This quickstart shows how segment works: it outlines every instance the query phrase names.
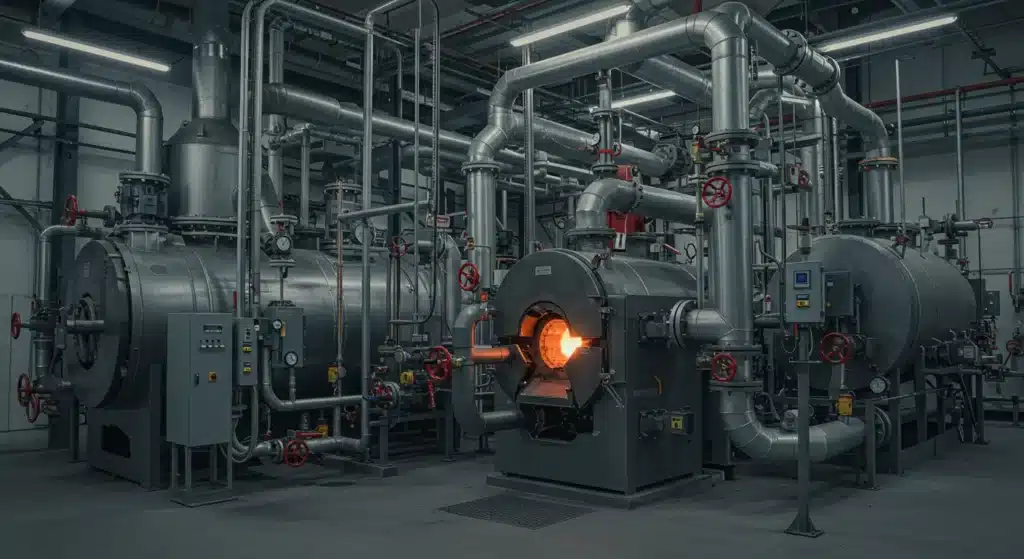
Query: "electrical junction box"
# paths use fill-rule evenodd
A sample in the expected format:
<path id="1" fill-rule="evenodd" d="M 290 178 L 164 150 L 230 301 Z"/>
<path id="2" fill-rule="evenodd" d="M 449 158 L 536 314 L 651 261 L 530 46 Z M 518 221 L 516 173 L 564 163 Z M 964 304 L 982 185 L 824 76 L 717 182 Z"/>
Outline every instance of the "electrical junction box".
<path id="1" fill-rule="evenodd" d="M 269 332 L 274 366 L 280 368 L 296 368 L 304 366 L 304 331 L 305 323 L 303 309 L 290 305 L 272 305 L 266 309 L 265 314 L 266 321 L 269 325 Z"/>
<path id="2" fill-rule="evenodd" d="M 834 271 L 824 273 L 826 303 L 825 310 L 827 317 L 853 317 L 855 312 L 853 283 L 849 271 Z"/>
<path id="3" fill-rule="evenodd" d="M 233 317 L 229 314 L 215 313 L 174 313 L 168 315 L 167 334 L 166 403 L 166 437 L 168 442 L 189 447 L 196 447 L 230 443 L 232 433 L 232 336 Z"/>
<path id="4" fill-rule="evenodd" d="M 802 324 L 823 324 L 826 315 L 825 286 L 825 279 L 821 262 L 795 262 L 787 264 L 786 271 L 789 275 L 786 284 L 787 291 L 785 300 L 787 307 L 785 316 L 788 322 Z"/>
<path id="5" fill-rule="evenodd" d="M 238 318 L 236 322 L 234 333 L 234 381 L 237 386 L 256 386 L 258 382 L 257 365 L 259 354 L 257 339 L 259 331 L 257 320 L 250 318 Z"/>

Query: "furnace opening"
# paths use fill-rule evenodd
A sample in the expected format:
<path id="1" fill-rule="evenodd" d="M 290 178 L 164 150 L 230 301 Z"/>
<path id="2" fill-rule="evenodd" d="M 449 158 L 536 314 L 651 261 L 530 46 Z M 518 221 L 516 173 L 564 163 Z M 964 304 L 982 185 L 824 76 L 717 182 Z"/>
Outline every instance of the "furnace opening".
<path id="1" fill-rule="evenodd" d="M 537 336 L 540 356 L 545 365 L 552 369 L 562 369 L 569 360 L 583 344 L 582 337 L 572 335 L 568 322 L 562 318 L 552 318 L 545 322 Z"/>

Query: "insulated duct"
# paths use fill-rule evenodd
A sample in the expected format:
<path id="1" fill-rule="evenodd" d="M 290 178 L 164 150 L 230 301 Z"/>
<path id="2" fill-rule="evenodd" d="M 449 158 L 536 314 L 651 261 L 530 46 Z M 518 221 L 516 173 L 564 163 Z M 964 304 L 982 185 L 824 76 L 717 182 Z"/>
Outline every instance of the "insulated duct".
<path id="1" fill-rule="evenodd" d="M 0 59 L 0 78 L 15 82 L 56 91 L 69 95 L 93 99 L 129 107 L 135 111 L 137 123 L 136 132 L 135 171 L 151 175 L 160 175 L 162 171 L 163 118 L 161 105 L 150 89 L 139 83 L 128 83 L 57 69 L 37 67 L 7 59 Z"/>

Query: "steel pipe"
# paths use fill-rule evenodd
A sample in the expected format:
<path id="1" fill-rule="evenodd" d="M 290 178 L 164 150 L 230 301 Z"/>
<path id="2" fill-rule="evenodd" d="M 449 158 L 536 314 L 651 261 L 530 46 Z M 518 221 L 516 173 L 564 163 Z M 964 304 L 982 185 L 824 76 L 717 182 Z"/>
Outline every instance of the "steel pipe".
<path id="1" fill-rule="evenodd" d="M 395 214 L 399 213 L 412 212 L 417 206 L 416 202 L 408 202 L 390 205 L 373 207 L 369 207 L 369 201 L 366 202 L 361 210 L 339 214 L 338 221 L 343 222 L 367 219 L 378 216 Z M 370 243 L 364 243 L 364 247 L 368 247 Z"/>
<path id="2" fill-rule="evenodd" d="M 592 182 L 578 197 L 575 214 L 576 229 L 596 229 L 607 228 L 607 212 L 614 211 L 635 213 L 649 218 L 662 219 L 672 222 L 693 225 L 698 207 L 696 197 L 656 187 L 647 186 L 612 178 L 604 178 Z"/>
<path id="3" fill-rule="evenodd" d="M 481 436 L 498 431 L 515 429 L 522 425 L 523 418 L 517 408 L 487 412 L 478 411 L 476 403 L 476 377 L 473 366 L 463 370 L 456 370 L 452 378 L 452 399 L 453 411 L 462 429 L 471 436 Z M 465 306 L 457 317 L 453 331 L 453 349 L 457 357 L 470 354 L 475 347 L 475 330 L 480 322 L 486 320 L 493 310 L 487 303 Z"/>
<path id="4" fill-rule="evenodd" d="M 19 83 L 61 92 L 69 95 L 88 98 L 129 107 L 136 112 L 135 171 L 155 175 L 162 174 L 163 117 L 161 104 L 149 88 L 140 83 L 126 83 L 60 69 L 44 68 L 0 58 L 0 78 Z"/>

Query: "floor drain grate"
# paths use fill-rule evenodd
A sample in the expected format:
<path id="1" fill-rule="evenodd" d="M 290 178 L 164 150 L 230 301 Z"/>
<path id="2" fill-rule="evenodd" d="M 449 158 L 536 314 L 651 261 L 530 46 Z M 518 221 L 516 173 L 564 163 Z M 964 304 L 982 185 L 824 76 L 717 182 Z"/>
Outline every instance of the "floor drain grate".
<path id="1" fill-rule="evenodd" d="M 505 493 L 441 508 L 440 510 L 457 515 L 530 529 L 539 529 L 588 514 L 594 509 L 526 498 L 512 494 Z"/>

